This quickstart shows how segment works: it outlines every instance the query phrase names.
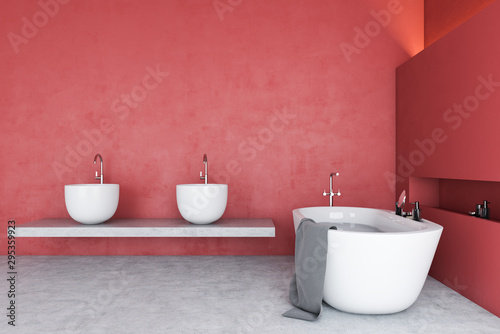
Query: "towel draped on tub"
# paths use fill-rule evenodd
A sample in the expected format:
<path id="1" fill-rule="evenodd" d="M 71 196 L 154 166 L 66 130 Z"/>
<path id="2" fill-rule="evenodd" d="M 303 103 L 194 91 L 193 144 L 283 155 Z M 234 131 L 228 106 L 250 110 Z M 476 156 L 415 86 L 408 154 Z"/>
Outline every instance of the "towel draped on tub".
<path id="1" fill-rule="evenodd" d="M 316 223 L 313 219 L 305 218 L 301 220 L 296 232 L 295 257 L 295 272 L 290 285 L 290 301 L 296 307 L 282 314 L 283 316 L 293 318 L 310 321 L 315 321 L 321 316 L 324 284 L 328 246 L 328 230 L 333 229 L 338 229 L 331 223 Z"/>

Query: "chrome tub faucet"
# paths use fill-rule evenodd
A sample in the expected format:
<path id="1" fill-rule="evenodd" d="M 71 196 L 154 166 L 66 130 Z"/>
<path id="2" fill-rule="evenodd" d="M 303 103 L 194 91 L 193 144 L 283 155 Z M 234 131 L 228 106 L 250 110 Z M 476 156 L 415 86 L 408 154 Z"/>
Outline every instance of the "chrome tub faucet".
<path id="1" fill-rule="evenodd" d="M 334 192 L 333 189 L 333 177 L 335 176 L 339 176 L 339 173 L 337 172 L 334 172 L 330 173 L 329 185 L 330 189 L 328 193 L 324 189 L 323 196 L 329 196 L 329 204 L 331 208 L 333 205 L 333 196 L 340 196 L 341 194 L 339 189 L 337 192 Z"/>

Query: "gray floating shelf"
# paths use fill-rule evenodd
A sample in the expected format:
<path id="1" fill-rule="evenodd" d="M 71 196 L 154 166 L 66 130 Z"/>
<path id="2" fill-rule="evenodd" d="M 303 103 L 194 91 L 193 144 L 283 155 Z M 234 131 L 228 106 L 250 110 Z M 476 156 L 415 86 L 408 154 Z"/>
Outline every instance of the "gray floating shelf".
<path id="1" fill-rule="evenodd" d="M 275 228 L 272 219 L 221 219 L 211 224 L 205 225 L 198 225 L 192 224 L 182 219 L 113 219 L 104 223 L 95 225 L 89 225 L 81 224 L 71 219 L 52 219 L 48 218 L 30 222 L 16 226 L 16 237 L 275 237 Z"/>

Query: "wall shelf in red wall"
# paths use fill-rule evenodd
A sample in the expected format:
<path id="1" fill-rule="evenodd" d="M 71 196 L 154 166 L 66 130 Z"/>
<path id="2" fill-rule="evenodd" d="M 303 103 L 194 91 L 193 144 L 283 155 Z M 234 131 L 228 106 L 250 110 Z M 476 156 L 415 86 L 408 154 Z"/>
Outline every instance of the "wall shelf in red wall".
<path id="1" fill-rule="evenodd" d="M 422 205 L 469 216 L 468 212 L 475 210 L 476 204 L 482 204 L 485 199 L 489 202 L 490 221 L 500 222 L 500 182 L 472 180 L 446 179 L 444 178 L 432 178 L 410 177 L 409 184 L 411 201 L 419 201 Z M 475 216 L 470 218 L 481 219 Z"/>

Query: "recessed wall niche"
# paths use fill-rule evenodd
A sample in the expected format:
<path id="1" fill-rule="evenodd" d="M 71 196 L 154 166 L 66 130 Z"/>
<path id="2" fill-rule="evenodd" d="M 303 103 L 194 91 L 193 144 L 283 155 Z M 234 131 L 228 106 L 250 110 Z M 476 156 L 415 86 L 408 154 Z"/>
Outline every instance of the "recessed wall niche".
<path id="1" fill-rule="evenodd" d="M 485 181 L 436 178 L 410 177 L 409 185 L 411 197 L 411 201 L 419 201 L 421 205 L 440 209 L 466 215 L 471 211 L 475 210 L 476 204 L 482 204 L 484 200 L 490 202 L 488 205 L 490 209 L 490 220 L 494 220 L 500 222 L 500 182 Z"/>

